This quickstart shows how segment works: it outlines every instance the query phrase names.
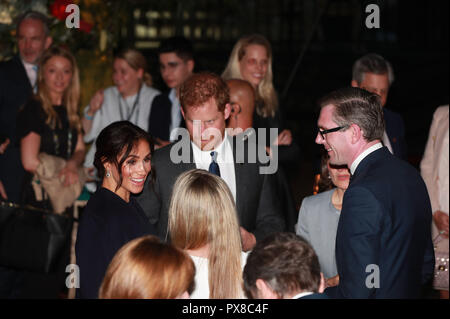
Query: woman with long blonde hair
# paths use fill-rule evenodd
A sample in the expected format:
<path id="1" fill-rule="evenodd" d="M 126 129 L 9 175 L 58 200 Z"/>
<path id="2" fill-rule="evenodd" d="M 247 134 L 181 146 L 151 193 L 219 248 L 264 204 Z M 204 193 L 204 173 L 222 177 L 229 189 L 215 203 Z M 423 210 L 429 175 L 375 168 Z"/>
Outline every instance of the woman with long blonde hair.
<path id="1" fill-rule="evenodd" d="M 294 231 L 294 226 L 296 219 L 296 212 L 295 205 L 289 183 L 284 172 L 284 166 L 298 163 L 300 159 L 300 149 L 297 143 L 293 139 L 291 131 L 285 127 L 278 101 L 277 95 L 273 85 L 273 77 L 272 68 L 273 56 L 270 42 L 263 36 L 259 34 L 252 34 L 240 38 L 233 48 L 227 65 L 222 75 L 223 80 L 236 79 L 240 79 L 245 80 L 251 84 L 255 91 L 255 110 L 253 118 L 253 127 L 258 134 L 260 128 L 265 130 L 266 151 L 272 159 L 280 163 L 277 175 L 277 187 L 283 208 L 282 209 L 285 213 L 285 217 L 289 231 Z M 272 136 L 271 130 L 275 128 L 278 129 L 278 135 Z M 274 153 L 275 148 L 278 152 Z"/>
<path id="2" fill-rule="evenodd" d="M 239 39 L 233 48 L 228 62 L 222 76 L 225 80 L 234 79 L 242 79 L 248 81 L 254 88 L 256 95 L 254 123 L 255 128 L 267 128 L 275 127 L 281 130 L 276 140 L 269 142 L 274 145 L 291 145 L 292 141 L 292 136 L 291 131 L 283 128 L 282 118 L 280 114 L 277 95 L 273 85 L 272 61 L 273 57 L 270 42 L 263 36 L 259 34 L 252 34 Z"/>
<path id="3" fill-rule="evenodd" d="M 150 235 L 134 239 L 122 247 L 113 258 L 108 268 L 99 291 L 99 299 L 185 299 L 189 297 L 189 291 L 192 287 L 194 281 L 195 271 L 195 266 L 191 259 L 184 251 L 169 244 L 160 242 L 159 238 Z"/>
<path id="4" fill-rule="evenodd" d="M 54 46 L 45 51 L 40 60 L 37 81 L 37 93 L 23 107 L 18 114 L 17 127 L 20 140 L 21 158 L 23 166 L 27 172 L 22 195 L 23 202 L 39 207 L 53 210 L 49 200 L 36 198 L 31 182 L 32 177 L 40 163 L 38 156 L 41 152 L 63 158 L 67 161 L 66 165 L 59 173 L 66 185 L 70 185 L 78 181 L 78 169 L 82 164 L 85 153 L 85 148 L 82 137 L 80 120 L 78 114 L 78 108 L 80 89 L 78 68 L 74 57 L 69 51 L 61 47 Z"/>
<path id="5" fill-rule="evenodd" d="M 196 266 L 195 287 L 190 298 L 230 299 L 243 298 L 242 281 L 242 271 L 247 257 L 247 253 L 242 252 L 240 233 L 236 210 L 232 194 L 224 181 L 219 177 L 203 170 L 198 169 L 184 172 L 179 176 L 175 184 L 169 210 L 169 231 L 172 244 L 186 251 L 192 258 Z"/>

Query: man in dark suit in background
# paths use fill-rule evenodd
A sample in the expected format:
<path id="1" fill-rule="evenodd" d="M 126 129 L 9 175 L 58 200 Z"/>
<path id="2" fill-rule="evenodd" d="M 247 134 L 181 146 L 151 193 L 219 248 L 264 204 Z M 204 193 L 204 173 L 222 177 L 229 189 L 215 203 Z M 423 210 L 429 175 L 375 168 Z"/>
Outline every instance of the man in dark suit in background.
<path id="1" fill-rule="evenodd" d="M 52 43 L 45 15 L 38 12 L 28 11 L 19 17 L 16 28 L 19 54 L 15 56 L 10 60 L 0 64 L 0 136 L 9 139 L 10 143 L 4 154 L 0 158 L 0 179 L 3 183 L 8 199 L 14 202 L 18 202 L 20 198 L 20 193 L 24 170 L 21 163 L 19 141 L 16 136 L 16 119 L 19 108 L 26 102 L 31 95 L 36 84 L 37 70 L 37 63 L 42 54 Z"/>
<path id="2" fill-rule="evenodd" d="M 169 91 L 156 96 L 152 104 L 149 119 L 149 132 L 155 139 L 157 143 L 157 148 L 164 146 L 174 141 L 176 134 L 171 136 L 172 130 L 179 127 L 184 127 L 184 123 L 180 108 L 179 95 L 179 87 L 192 73 L 194 69 L 194 61 L 192 44 L 185 37 L 173 37 L 162 41 L 159 51 L 159 59 L 161 76 L 168 87 Z"/>
<path id="3" fill-rule="evenodd" d="M 243 150 L 236 141 L 243 136 L 230 137 L 225 131 L 225 120 L 230 116 L 229 91 L 224 81 L 216 75 L 208 73 L 201 73 L 193 75 L 180 86 L 180 100 L 187 129 L 180 141 L 155 151 L 152 157 L 152 169 L 156 174 L 154 184 L 149 177 L 143 191 L 138 198 L 138 202 L 147 214 L 152 224 L 157 224 L 159 235 L 162 239 L 166 239 L 167 233 L 168 213 L 172 189 L 176 179 L 181 173 L 195 168 L 208 170 L 224 179 L 233 194 L 241 227 L 243 250 L 248 251 L 254 246 L 256 242 L 271 233 L 284 230 L 286 224 L 278 207 L 279 203 L 274 186 L 274 174 L 261 174 L 265 167 L 259 162 L 260 158 L 251 161 L 251 150 L 256 151 L 256 145 L 250 146 L 252 138 L 242 139 Z M 247 155 L 246 150 L 250 150 Z"/>
<path id="4" fill-rule="evenodd" d="M 330 157 L 330 163 L 336 165 L 347 165 L 350 169 L 352 176 L 349 186 L 344 195 L 343 204 L 336 237 L 336 260 L 339 278 L 339 285 L 324 291 L 332 297 L 343 298 L 420 298 L 422 285 L 430 281 L 434 268 L 434 254 L 431 236 L 431 206 L 424 181 L 414 167 L 392 155 L 381 143 L 384 130 L 383 115 L 379 96 L 358 88 L 351 87 L 335 91 L 324 97 L 319 103 L 321 109 L 318 121 L 319 130 L 315 142 L 324 146 Z"/>
<path id="5" fill-rule="evenodd" d="M 325 281 L 323 275 L 320 271 L 320 266 L 318 258 L 311 245 L 304 239 L 292 233 L 276 233 L 270 235 L 263 240 L 258 242 L 248 257 L 243 273 L 244 288 L 249 298 L 266 299 L 328 299 L 327 295 L 321 293 L 325 290 Z"/>
<path id="6" fill-rule="evenodd" d="M 385 130 L 383 136 L 382 142 L 389 150 L 393 154 L 407 161 L 407 151 L 405 137 L 405 126 L 401 115 L 385 107 L 388 95 L 389 89 L 394 80 L 394 74 L 391 64 L 381 56 L 373 53 L 370 53 L 357 60 L 353 65 L 351 86 L 358 87 L 379 95 L 381 99 L 381 104 L 383 111 L 385 122 Z"/>

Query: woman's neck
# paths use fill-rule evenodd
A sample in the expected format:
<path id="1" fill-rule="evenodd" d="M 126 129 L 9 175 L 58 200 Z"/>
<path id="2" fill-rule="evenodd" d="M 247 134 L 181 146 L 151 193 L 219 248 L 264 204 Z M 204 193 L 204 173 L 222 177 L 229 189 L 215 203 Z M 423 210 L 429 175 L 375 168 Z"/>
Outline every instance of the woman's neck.
<path id="1" fill-rule="evenodd" d="M 190 255 L 204 258 L 208 258 L 209 254 L 209 244 L 207 244 L 199 248 L 193 249 L 186 249 L 186 252 Z"/>
<path id="2" fill-rule="evenodd" d="M 121 198 L 126 202 L 128 203 L 130 199 L 130 192 L 123 188 L 124 187 L 118 187 L 120 188 L 116 190 L 117 185 L 112 176 L 110 177 L 105 177 L 103 178 L 102 187 L 103 187 L 109 190 L 117 195 Z"/>
<path id="3" fill-rule="evenodd" d="M 332 203 L 333 205 L 337 210 L 341 210 L 342 208 L 343 197 L 344 195 L 345 190 L 338 188 L 336 188 L 333 193 L 332 196 Z"/>
<path id="4" fill-rule="evenodd" d="M 51 101 L 53 105 L 61 105 L 62 103 L 63 98 L 63 94 L 53 92 L 49 92 L 50 98 Z"/>
<path id="5" fill-rule="evenodd" d="M 125 99 L 132 96 L 136 95 L 139 91 L 141 87 L 141 85 L 137 86 L 139 87 L 133 89 L 128 92 L 125 92 L 120 95 L 122 96 L 124 100 Z"/>

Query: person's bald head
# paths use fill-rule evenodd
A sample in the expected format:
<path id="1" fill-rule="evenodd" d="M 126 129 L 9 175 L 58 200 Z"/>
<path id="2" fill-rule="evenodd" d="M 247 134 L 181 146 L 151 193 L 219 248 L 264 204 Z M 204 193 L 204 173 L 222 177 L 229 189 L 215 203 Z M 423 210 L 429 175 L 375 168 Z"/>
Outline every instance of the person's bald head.
<path id="1" fill-rule="evenodd" d="M 227 127 L 235 129 L 240 128 L 244 131 L 249 128 L 253 126 L 253 115 L 255 108 L 255 93 L 253 88 L 250 83 L 244 80 L 236 79 L 231 79 L 226 81 L 230 92 L 230 103 L 232 107 L 231 113 L 227 125 Z"/>

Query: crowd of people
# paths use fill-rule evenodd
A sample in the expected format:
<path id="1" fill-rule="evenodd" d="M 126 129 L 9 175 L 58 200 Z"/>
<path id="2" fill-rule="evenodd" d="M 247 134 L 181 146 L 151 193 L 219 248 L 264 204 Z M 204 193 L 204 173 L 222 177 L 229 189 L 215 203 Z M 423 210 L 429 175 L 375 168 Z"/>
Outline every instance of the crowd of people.
<path id="1" fill-rule="evenodd" d="M 81 182 L 91 194 L 80 216 L 75 248 L 79 280 L 76 298 L 169 298 L 239 299 L 244 298 L 326 299 L 333 298 L 420 298 L 424 287 L 433 283 L 441 265 L 435 269 L 435 252 L 446 252 L 448 270 L 448 206 L 449 106 L 439 107 L 435 113 L 420 172 L 406 161 L 405 125 L 400 115 L 385 107 L 394 74 L 391 64 L 378 54 L 367 54 L 354 63 L 350 86 L 328 93 L 318 102 L 319 114 L 315 143 L 323 146 L 318 194 L 305 197 L 298 212 L 287 177 L 286 165 L 300 161 L 300 148 L 284 121 L 273 82 L 271 45 L 264 36 L 257 34 L 241 37 L 232 49 L 223 73 L 195 72 L 193 45 L 184 37 L 172 37 L 161 42 L 158 52 L 161 77 L 169 90 L 163 92 L 154 88 L 145 57 L 136 49 L 125 49 L 115 55 L 112 66 L 114 86 L 97 91 L 80 113 L 81 88 L 76 58 L 63 46 L 53 44 L 45 15 L 30 10 L 19 17 L 17 24 L 18 55 L 0 65 L 0 197 L 6 201 L 56 212 L 54 196 L 42 182 L 44 171 L 54 168 L 50 157 L 64 161 L 55 173 L 63 188 Z M 0 298 L 60 298 L 66 290 L 65 271 L 69 254 L 67 244 L 53 273 L 37 273 L 0 264 Z M 443 298 L 448 298 L 448 286 L 434 286 Z M 64 206 L 62 214 L 73 215 L 73 200 Z"/>

